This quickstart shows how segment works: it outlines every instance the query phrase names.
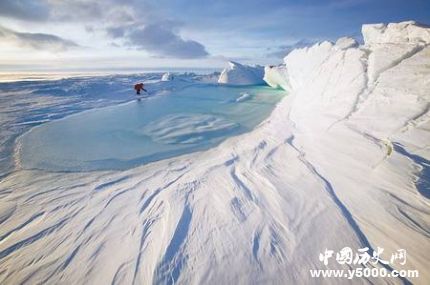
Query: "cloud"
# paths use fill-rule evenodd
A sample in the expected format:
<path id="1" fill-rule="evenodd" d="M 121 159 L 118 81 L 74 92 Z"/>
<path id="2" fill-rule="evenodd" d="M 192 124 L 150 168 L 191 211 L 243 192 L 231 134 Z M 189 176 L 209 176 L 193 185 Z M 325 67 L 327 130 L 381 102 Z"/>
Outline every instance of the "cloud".
<path id="1" fill-rule="evenodd" d="M 144 50 L 155 56 L 171 58 L 201 58 L 209 55 L 204 45 L 192 39 L 185 39 L 178 34 L 177 29 L 181 24 L 178 22 L 167 19 L 149 1 L 122 0 L 124 1 L 108 0 L 101 5 L 100 2 L 89 0 L 48 0 L 51 5 L 51 18 L 60 21 L 74 21 L 79 20 L 87 23 L 92 22 L 94 25 L 101 24 L 101 28 L 109 38 L 114 40 L 113 46 L 122 44 L 123 46 L 140 50 Z"/>
<path id="2" fill-rule="evenodd" d="M 139 49 L 145 50 L 157 56 L 179 58 L 200 58 L 208 56 L 209 54 L 206 50 L 205 46 L 198 42 L 193 40 L 188 40 L 184 39 L 173 30 L 173 25 L 168 24 L 159 23 L 155 24 L 148 24 L 142 27 L 137 28 L 133 26 L 112 28 L 108 29 L 108 34 L 113 38 L 123 38 L 125 41 L 125 45 Z"/>
<path id="3" fill-rule="evenodd" d="M 296 43 L 289 45 L 282 45 L 275 48 L 273 48 L 269 49 L 269 53 L 265 57 L 272 58 L 283 58 L 287 55 L 293 50 L 298 48 L 302 48 L 306 47 L 311 46 L 317 42 L 317 41 L 303 39 L 301 40 L 296 42 Z"/>
<path id="4" fill-rule="evenodd" d="M 104 18 L 107 11 L 112 6 L 108 2 L 104 7 L 99 1 L 87 0 L 44 0 L 49 2 L 50 6 L 50 20 L 70 22 L 94 21 L 98 21 Z"/>
<path id="5" fill-rule="evenodd" d="M 116 27 L 108 27 L 106 30 L 108 36 L 114 39 L 116 39 L 124 37 L 126 32 L 127 28 L 123 26 L 120 26 Z"/>
<path id="6" fill-rule="evenodd" d="M 107 0 L 103 2 L 92 0 L 42 0 L 36 1 L 30 0 L 0 1 L 0 15 L 21 20 L 44 20 L 48 23 L 61 25 L 65 23 L 81 23 L 85 32 L 96 34 L 100 31 L 104 31 L 109 40 L 115 40 L 114 44 L 129 48 L 144 50 L 157 57 L 176 58 L 201 58 L 209 55 L 204 45 L 197 41 L 183 38 L 176 29 L 182 24 L 170 20 L 164 16 L 159 7 L 146 0 Z M 37 49 L 64 50 L 77 46 L 77 44 L 54 35 L 23 33 L 13 31 L 3 28 L 3 39 L 7 36 L 8 40 L 16 44 Z"/>
<path id="7" fill-rule="evenodd" d="M 60 37 L 54 35 L 41 33 L 25 33 L 14 31 L 10 29 L 0 26 L 0 39 L 4 39 L 6 41 L 22 47 L 26 47 L 39 50 L 64 51 L 73 48 L 79 47 L 79 45 L 72 41 L 64 39 Z"/>
<path id="8" fill-rule="evenodd" d="M 39 21 L 47 19 L 49 16 L 49 6 L 44 2 L 37 1 L 31 0 L 16 0 L 12 1 L 2 0 L 0 2 L 0 16 L 3 16 L 12 18 L 16 18 L 26 20 L 35 20 Z"/>

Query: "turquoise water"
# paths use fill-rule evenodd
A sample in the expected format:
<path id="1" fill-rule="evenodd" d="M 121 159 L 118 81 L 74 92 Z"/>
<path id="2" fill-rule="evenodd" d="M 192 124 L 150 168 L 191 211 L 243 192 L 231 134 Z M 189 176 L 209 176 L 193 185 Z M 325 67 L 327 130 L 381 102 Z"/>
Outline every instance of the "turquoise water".
<path id="1" fill-rule="evenodd" d="M 87 111 L 58 120 L 46 123 L 32 129 L 21 137 L 18 142 L 18 158 L 21 166 L 26 169 L 41 169 L 57 171 L 79 171 L 117 169 L 126 169 L 150 162 L 212 147 L 228 137 L 249 131 L 266 118 L 285 93 L 264 86 L 246 87 L 233 87 L 214 85 L 197 85 L 180 90 L 164 93 L 120 105 Z"/>

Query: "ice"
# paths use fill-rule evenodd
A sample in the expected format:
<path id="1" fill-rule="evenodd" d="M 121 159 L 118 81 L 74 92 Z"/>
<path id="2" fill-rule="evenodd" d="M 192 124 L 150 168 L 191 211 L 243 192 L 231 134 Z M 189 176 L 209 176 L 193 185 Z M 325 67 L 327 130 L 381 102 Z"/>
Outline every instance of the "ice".
<path id="1" fill-rule="evenodd" d="M 291 88 L 289 81 L 289 77 L 288 72 L 285 66 L 286 65 L 280 65 L 278 66 L 267 66 L 265 67 L 265 71 L 264 78 L 263 78 L 268 85 L 274 88 L 281 88 L 290 92 Z"/>
<path id="2" fill-rule="evenodd" d="M 430 99 L 430 75 L 427 70 L 430 63 L 430 49 L 427 44 L 427 35 L 430 29 L 410 22 L 396 24 L 363 26 L 366 46 L 356 47 L 352 45 L 345 49 L 327 42 L 306 49 L 296 50 L 285 57 L 285 74 L 290 75 L 277 81 L 275 75 L 268 76 L 274 86 L 290 82 L 293 97 L 288 117 L 294 127 L 292 144 L 306 161 L 330 184 L 328 185 L 358 223 L 360 230 L 373 246 L 384 245 L 384 249 L 408 248 L 410 267 L 417 268 L 424 274 L 418 283 L 424 284 L 429 279 L 426 258 L 423 253 L 425 233 L 417 228 L 427 228 L 430 224 L 430 216 L 425 209 L 428 204 L 427 192 L 423 188 L 429 181 L 427 162 L 430 156 L 428 145 L 430 121 L 429 113 Z"/>
<path id="3" fill-rule="evenodd" d="M 161 142 L 167 144 L 192 144 L 208 140 L 212 137 L 229 134 L 233 130 L 238 128 L 239 124 L 231 122 L 223 118 L 211 115 L 190 113 L 188 114 L 178 114 L 166 116 L 159 120 L 146 125 L 143 129 L 144 134 L 148 135 L 154 141 Z"/>
<path id="4" fill-rule="evenodd" d="M 161 79 L 161 81 L 169 81 L 173 80 L 174 77 L 173 74 L 172 74 L 169 72 L 168 72 L 164 74 L 163 75 Z"/>
<path id="5" fill-rule="evenodd" d="M 237 102 L 241 102 L 247 100 L 251 98 L 251 95 L 249 93 L 245 92 L 244 92 L 239 95 L 241 96 L 237 98 L 236 101 Z"/>
<path id="6" fill-rule="evenodd" d="M 349 48 L 358 47 L 358 43 L 355 39 L 347 37 L 342 37 L 336 41 L 335 46 L 340 49 L 344 50 Z"/>
<path id="7" fill-rule="evenodd" d="M 345 284 L 344 278 L 318 279 L 310 278 L 309 269 L 350 269 L 357 266 L 337 263 L 333 257 L 327 267 L 317 257 L 326 249 L 337 251 L 346 246 L 352 249 L 369 248 L 370 255 L 379 247 L 384 249 L 382 257 L 389 260 L 391 254 L 399 249 L 407 250 L 406 266 L 395 263 L 375 268 L 419 270 L 419 278 L 356 278 L 351 282 L 359 284 L 430 284 L 429 238 L 430 218 L 429 204 L 430 78 L 429 70 L 430 49 L 426 40 L 427 28 L 411 23 L 372 26 L 364 46 L 357 46 L 351 41 L 325 42 L 291 52 L 280 66 L 266 68 L 265 78 L 272 87 L 285 88 L 288 92 L 264 121 L 256 120 L 253 109 L 254 89 L 231 87 L 236 95 L 223 98 L 216 92 L 204 95 L 209 108 L 155 118 L 153 128 L 132 128 L 158 140 L 183 146 L 202 141 L 198 138 L 209 129 L 230 129 L 230 122 L 253 122 L 253 130 L 229 138 L 211 148 L 119 171 L 66 172 L 20 169 L 2 177 L 0 185 L 0 249 L 1 283 L 146 284 Z M 15 88 L 2 86 L 6 112 L 2 116 L 2 134 L 9 138 L 18 132 L 10 124 L 41 119 L 32 112 L 48 110 L 53 114 L 69 111 L 70 94 L 57 82 L 34 95 L 24 95 Z M 195 83 L 192 77 L 148 85 L 161 98 Z M 231 112 L 221 120 L 218 113 L 208 112 L 215 102 L 232 107 Z M 41 98 L 43 93 L 55 89 L 62 96 Z M 59 123 L 55 115 L 51 122 L 44 123 L 30 132 Z M 236 103 L 242 92 L 250 93 L 252 98 Z M 200 98 L 191 96 L 186 102 L 190 104 Z M 85 115 L 80 113 L 70 118 L 78 118 Z M 31 125 L 20 125 L 27 131 Z M 23 119 L 19 115 L 20 109 L 25 115 Z M 180 121 L 176 127 L 171 121 Z"/>
<path id="8" fill-rule="evenodd" d="M 243 65 L 237 62 L 229 61 L 229 67 L 224 69 L 220 75 L 217 83 L 235 85 L 260 85 L 265 83 L 263 79 L 264 75 L 264 67 L 260 66 L 253 66 Z"/>
<path id="9" fill-rule="evenodd" d="M 20 166 L 26 169 L 71 170 L 75 171 L 105 169 L 123 169 L 185 153 L 208 148 L 217 144 L 227 137 L 250 130 L 268 115 L 275 103 L 280 99 L 282 92 L 263 87 L 242 88 L 201 84 L 116 106 L 88 111 L 59 120 L 44 124 L 23 135 L 18 141 L 18 153 L 15 157 Z M 243 101 L 244 90 L 254 95 L 251 100 Z"/>
<path id="10" fill-rule="evenodd" d="M 363 25 L 362 30 L 364 41 L 366 45 L 383 44 L 426 44 L 430 43 L 430 35 L 429 26 L 416 23 L 415 21 L 406 21 L 401 23 L 379 24 L 371 24 Z"/>

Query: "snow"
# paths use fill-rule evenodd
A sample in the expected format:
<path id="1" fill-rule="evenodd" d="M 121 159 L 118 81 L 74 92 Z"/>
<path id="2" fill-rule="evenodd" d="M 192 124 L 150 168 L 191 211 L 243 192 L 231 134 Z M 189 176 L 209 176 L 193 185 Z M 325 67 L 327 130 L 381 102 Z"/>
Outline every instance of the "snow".
<path id="1" fill-rule="evenodd" d="M 229 67 L 224 69 L 219 76 L 218 83 L 224 84 L 237 85 L 260 85 L 265 83 L 263 79 L 264 75 L 264 67 L 258 65 L 254 66 L 244 65 L 236 62 L 230 61 L 229 63 Z"/>
<path id="2" fill-rule="evenodd" d="M 249 93 L 245 92 L 244 92 L 239 95 L 241 96 L 237 98 L 236 101 L 237 102 L 241 102 L 247 100 L 251 98 L 251 95 Z"/>
<path id="3" fill-rule="evenodd" d="M 169 81 L 173 80 L 174 77 L 173 74 L 172 74 L 169 72 L 168 72 L 164 74 L 163 75 L 161 79 L 161 81 Z"/>
<path id="4" fill-rule="evenodd" d="M 327 267 L 319 261 L 318 255 L 326 249 L 339 250 L 346 246 L 356 249 L 366 247 L 371 249 L 384 248 L 383 259 L 389 259 L 391 253 L 399 249 L 407 250 L 407 265 L 391 264 L 388 269 L 419 269 L 419 278 L 355 278 L 353 283 L 398 284 L 408 281 L 414 284 L 428 284 L 430 279 L 429 238 L 430 218 L 429 205 L 430 147 L 430 72 L 430 48 L 426 39 L 427 29 L 411 23 L 399 23 L 386 26 L 375 26 L 364 46 L 325 42 L 291 52 L 284 60 L 284 65 L 266 69 L 265 77 L 270 85 L 285 88 L 288 92 L 269 117 L 252 131 L 229 139 L 211 149 L 156 162 L 124 171 L 56 172 L 18 169 L 2 178 L 0 185 L 0 263 L 5 273 L 0 273 L 1 283 L 51 283 L 222 284 L 345 284 L 343 278 L 312 279 L 308 269 L 350 269 L 349 265 L 331 261 Z M 414 34 L 413 41 L 404 36 L 405 27 Z M 154 135 L 171 140 L 158 130 Z M 175 140 L 177 129 L 169 129 Z"/>
<path id="5" fill-rule="evenodd" d="M 427 35 L 430 29 L 408 23 L 368 26 L 363 27 L 366 46 L 337 49 L 337 44 L 323 43 L 307 49 L 296 50 L 285 58 L 285 68 L 290 76 L 293 100 L 288 117 L 294 127 L 293 144 L 304 158 L 330 183 L 329 187 L 343 203 L 373 247 L 380 246 L 391 251 L 397 248 L 407 248 L 409 259 L 408 263 L 411 268 L 418 268 L 422 277 L 417 284 L 425 284 L 430 277 L 427 268 L 430 262 L 423 253 L 430 249 L 423 245 L 428 237 L 419 228 L 427 228 L 430 223 L 430 218 L 426 208 L 429 204 L 427 188 L 429 179 L 427 162 L 430 157 L 428 145 L 430 121 L 429 111 L 430 101 L 430 75 L 428 71 L 430 56 Z M 272 76 L 272 85 L 277 83 Z"/>
<path id="6" fill-rule="evenodd" d="M 363 25 L 362 30 L 364 41 L 366 45 L 383 44 L 418 44 L 422 43 L 426 44 L 430 43 L 430 35 L 429 26 L 419 24 L 414 21 L 405 21 L 407 22 L 384 24 L 373 24 Z"/>
<path id="7" fill-rule="evenodd" d="M 338 39 L 335 44 L 336 47 L 343 50 L 354 47 L 356 47 L 358 46 L 358 42 L 355 39 L 347 37 L 343 37 L 339 39 Z"/>

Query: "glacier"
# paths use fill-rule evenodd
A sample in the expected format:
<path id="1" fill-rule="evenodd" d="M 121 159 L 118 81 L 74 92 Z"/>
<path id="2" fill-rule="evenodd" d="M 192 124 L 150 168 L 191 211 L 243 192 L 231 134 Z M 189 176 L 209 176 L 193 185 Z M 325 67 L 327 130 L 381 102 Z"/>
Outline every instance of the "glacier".
<path id="1" fill-rule="evenodd" d="M 309 269 L 326 269 L 317 256 L 326 249 L 339 250 L 344 247 L 377 249 L 384 248 L 385 254 L 400 249 L 408 250 L 406 266 L 393 264 L 387 270 L 419 269 L 419 278 L 354 278 L 352 284 L 428 284 L 430 280 L 429 238 L 430 232 L 430 147 L 430 54 L 429 27 L 413 22 L 363 25 L 364 45 L 358 45 L 351 39 L 345 38 L 334 43 L 324 42 L 288 53 L 282 65 L 265 67 L 264 79 L 269 85 L 287 90 L 288 94 L 278 104 L 269 117 L 251 131 L 228 139 L 213 148 L 164 160 L 122 171 L 60 172 L 17 168 L 0 179 L 0 283 L 23 283 L 202 284 L 345 284 L 343 278 L 310 278 Z M 329 269 L 350 269 L 349 264 L 329 263 Z M 159 139 L 171 139 L 156 131 Z"/>

